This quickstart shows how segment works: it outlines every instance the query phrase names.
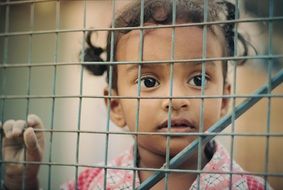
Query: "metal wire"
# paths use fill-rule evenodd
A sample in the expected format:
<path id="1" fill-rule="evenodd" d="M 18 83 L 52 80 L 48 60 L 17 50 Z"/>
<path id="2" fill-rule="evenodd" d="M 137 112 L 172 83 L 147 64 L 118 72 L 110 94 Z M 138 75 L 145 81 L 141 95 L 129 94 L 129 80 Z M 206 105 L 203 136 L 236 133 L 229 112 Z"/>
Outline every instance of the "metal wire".
<path id="1" fill-rule="evenodd" d="M 104 131 L 100 131 L 90 130 L 92 131 L 86 130 L 66 130 L 48 129 L 36 129 L 33 131 L 39 132 L 51 133 L 49 132 L 57 133 L 76 133 L 81 132 L 79 133 L 94 134 L 100 134 L 119 135 L 145 135 L 154 135 L 173 136 L 200 136 L 204 137 L 209 136 L 236 136 L 255 137 L 264 137 L 268 136 L 273 137 L 282 137 L 283 133 L 277 133 L 279 132 L 273 133 L 252 133 L 244 132 L 246 133 L 240 132 L 242 133 L 237 132 L 233 133 L 221 132 L 223 133 L 215 132 L 206 133 L 202 132 L 182 133 L 174 133 L 174 134 L 166 132 L 122 132 Z"/>
<path id="2" fill-rule="evenodd" d="M 262 60 L 275 59 L 279 59 L 283 58 L 283 54 L 279 54 L 277 55 L 269 55 L 271 56 L 266 55 L 246 56 L 229 57 L 213 58 L 209 58 L 201 59 L 203 58 L 190 59 L 180 60 L 176 59 L 175 62 L 178 63 L 191 63 L 202 62 L 207 61 L 205 62 L 220 61 L 240 61 L 244 59 L 247 60 L 264 59 Z M 142 64 L 159 64 L 170 63 L 173 61 L 169 60 L 162 60 L 158 61 L 141 61 L 143 62 L 137 61 L 119 61 L 99 62 L 59 62 L 55 65 L 61 66 L 82 65 L 91 65 L 96 64 L 94 65 L 104 64 L 117 65 Z M 19 64 L 15 63 L 17 64 L 6 64 L 0 65 L 0 68 L 12 68 L 29 67 L 29 65 L 27 64 Z M 31 66 L 36 67 L 41 67 L 52 66 L 55 64 L 53 63 L 36 63 Z"/>
<path id="3" fill-rule="evenodd" d="M 27 95 L 29 96 L 31 93 L 31 67 L 29 67 L 28 68 L 28 74 L 27 72 L 28 78 L 27 76 L 28 80 L 26 81 L 27 83 Z M 28 60 L 28 64 L 31 66 L 32 60 L 32 34 L 30 34 L 29 37 L 29 45 Z M 32 31 L 34 27 L 34 6 L 35 5 L 31 4 L 30 15 L 30 27 Z M 22 182 L 22 189 L 25 190 L 26 188 L 26 179 L 27 165 L 25 164 L 23 164 L 24 170 L 22 176 L 23 181 Z M 27 103 L 25 116 L 27 121 L 30 107 L 30 98 L 27 98 Z M 24 160 L 27 160 L 26 155 L 26 150 L 24 147 Z"/>
<path id="4" fill-rule="evenodd" d="M 221 21 L 208 22 L 196 23 L 188 23 L 184 24 L 166 25 L 150 26 L 136 27 L 127 27 L 126 29 L 129 30 L 153 29 L 163 28 L 184 27 L 196 26 L 213 25 L 232 23 L 238 24 L 239 23 L 246 23 L 253 22 L 251 23 L 262 22 L 277 21 L 281 21 L 283 20 L 283 16 L 277 16 L 270 18 L 263 17 L 253 18 L 241 19 L 237 20 Z M 76 32 L 97 31 L 116 31 L 125 30 L 125 28 L 121 27 L 122 28 L 111 28 L 106 28 L 86 29 L 70 29 L 50 30 L 35 31 L 17 32 L 12 32 L 0 33 L 0 37 L 14 36 L 17 35 L 30 35 L 31 33 L 35 35 L 39 34 L 58 33 Z M 0 5 L 1 7 L 1 2 Z"/>
<path id="5" fill-rule="evenodd" d="M 202 35 L 202 59 L 205 59 L 207 56 L 207 39 L 208 30 L 207 25 L 205 25 L 203 26 Z M 203 145 L 201 139 L 202 141 L 202 137 L 200 136 L 197 137 L 198 141 L 199 141 L 197 149 L 198 156 L 197 163 L 197 170 L 200 170 L 202 166 L 203 158 L 202 159 L 203 155 L 202 149 Z M 201 69 L 201 76 L 202 74 L 201 81 L 202 81 L 201 86 L 201 96 L 203 96 L 205 94 L 206 76 L 206 62 L 202 62 Z M 204 109 L 205 111 L 204 104 L 204 100 L 202 97 L 201 101 L 200 108 L 199 129 L 199 133 L 204 132 Z M 203 0 L 203 13 L 204 11 L 203 17 L 203 21 L 206 22 L 208 21 L 208 0 Z M 197 176 L 197 189 L 200 190 L 201 186 L 200 183 L 200 179 L 201 177 L 199 173 Z"/>
<path id="6" fill-rule="evenodd" d="M 282 98 L 283 96 L 282 94 L 266 94 L 260 95 L 256 94 L 246 95 L 242 94 L 244 95 L 225 95 L 221 96 L 217 95 L 213 95 L 193 96 L 177 96 L 179 97 L 171 96 L 162 96 L 158 97 L 152 96 L 145 97 L 137 96 L 116 96 L 109 95 L 105 96 L 93 95 L 29 95 L 31 96 L 25 95 L 6 95 L 0 96 L 0 99 L 24 99 L 28 98 L 33 99 L 38 99 L 55 98 L 59 99 L 70 98 L 81 98 L 98 99 L 105 98 L 126 99 L 174 99 L 186 99 L 184 98 L 191 99 L 203 99 L 201 98 L 208 99 L 231 98 L 231 99 L 236 98 L 241 99 L 253 97 L 261 97 L 266 98 L 270 97 L 275 98 Z"/>
<path id="7" fill-rule="evenodd" d="M 47 162 L 41 161 L 43 162 L 27 161 L 16 161 L 18 162 L 12 161 L 3 161 L 4 164 L 8 163 L 25 164 L 43 165 L 62 166 L 76 167 L 95 168 L 107 169 L 124 170 L 131 170 L 144 171 L 161 172 L 166 173 L 170 172 L 183 173 L 191 173 L 210 174 L 225 174 L 240 175 L 244 173 L 240 172 L 224 172 L 218 171 L 220 172 L 197 170 L 188 170 L 178 169 L 152 168 L 132 167 L 128 167 L 108 166 L 104 166 L 94 164 L 90 165 L 86 164 L 73 164 L 54 162 Z M 277 173 L 279 172 L 274 173 L 256 172 L 247 172 L 244 174 L 249 175 L 260 176 L 283 177 L 283 173 Z"/>
<path id="8" fill-rule="evenodd" d="M 235 132 L 235 122 L 236 116 L 235 114 L 236 98 L 233 98 L 232 101 L 232 112 L 231 131 L 232 134 L 231 137 L 230 156 L 231 158 L 230 165 L 230 172 L 234 171 L 233 170 L 233 164 L 235 140 L 235 136 L 233 135 Z M 232 94 L 235 95 L 236 95 L 237 91 L 237 83 L 236 85 L 237 77 L 237 63 L 235 62 L 232 63 L 233 71 L 233 85 Z M 234 44 L 234 56 L 237 56 L 238 52 L 238 45 L 237 47 L 238 41 L 238 25 L 235 25 L 235 29 Z M 235 0 L 235 19 L 239 19 L 239 1 L 237 0 Z M 233 178 L 232 174 L 230 174 L 229 189 L 232 189 L 232 182 Z"/>
<path id="9" fill-rule="evenodd" d="M 79 98 L 78 113 L 78 122 L 77 127 L 78 129 L 76 143 L 76 155 L 75 162 L 78 163 L 79 163 L 80 145 L 81 132 L 80 134 L 81 127 L 81 123 L 82 103 L 83 99 L 81 98 Z M 84 71 L 82 67 L 80 69 L 80 85 L 79 94 L 82 95 L 83 93 L 83 87 Z M 83 3 L 83 14 L 84 12 L 83 19 L 83 28 L 86 28 L 86 0 L 84 0 Z M 76 190 L 78 186 L 78 179 L 79 173 L 77 165 L 75 168 L 75 186 Z M 86 37 L 86 33 L 84 31 L 83 33 L 83 39 L 87 38 Z M 85 42 L 82 45 L 82 49 L 86 49 L 84 48 L 86 47 Z M 85 55 L 82 55 L 81 60 L 83 60 L 83 56 Z"/>
<path id="10" fill-rule="evenodd" d="M 133 189 L 148 189 L 152 187 L 164 177 L 164 189 L 169 189 L 168 185 L 169 173 L 173 172 L 180 173 L 191 173 L 197 175 L 197 188 L 200 189 L 200 176 L 205 173 L 218 174 L 226 174 L 230 175 L 230 189 L 232 189 L 232 176 L 243 173 L 233 172 L 233 164 L 232 160 L 234 155 L 235 137 L 265 137 L 265 163 L 263 172 L 247 172 L 244 174 L 264 177 L 265 181 L 265 188 L 267 188 L 267 182 L 269 177 L 283 177 L 283 173 L 273 172 L 269 172 L 269 166 L 270 160 L 269 155 L 270 137 L 282 139 L 283 133 L 271 132 L 271 101 L 276 98 L 283 99 L 283 94 L 272 94 L 272 90 L 283 82 L 283 70 L 279 71 L 276 75 L 272 77 L 272 70 L 274 65 L 273 60 L 283 58 L 283 54 L 274 54 L 272 47 L 273 22 L 279 21 L 283 22 L 283 16 L 274 16 L 274 0 L 269 0 L 269 17 L 250 18 L 240 19 L 239 14 L 239 2 L 236 0 L 236 5 L 235 20 L 208 22 L 208 0 L 203 0 L 204 4 L 204 22 L 200 23 L 188 23 L 184 24 L 176 23 L 176 0 L 172 0 L 173 5 L 172 18 L 172 24 L 164 25 L 144 26 L 144 0 L 140 0 L 141 4 L 140 26 L 136 27 L 118 28 L 115 27 L 116 0 L 112 0 L 112 27 L 100 27 L 93 29 L 88 29 L 86 25 L 86 14 L 87 0 L 83 0 L 84 8 L 83 27 L 74 29 L 60 29 L 60 20 L 61 14 L 60 10 L 61 2 L 57 0 L 31 0 L 13 1 L 7 0 L 4 2 L 0 2 L 0 7 L 5 7 L 5 22 L 4 31 L 0 34 L 0 38 L 3 38 L 3 59 L 0 65 L 3 75 L 0 76 L 2 85 L 0 97 L 0 114 L 2 119 L 4 119 L 5 111 L 8 100 L 27 100 L 27 106 L 25 111 L 26 118 L 29 113 L 32 99 L 52 99 L 51 118 L 51 125 L 50 129 L 37 129 L 34 131 L 50 134 L 48 154 L 48 161 L 34 162 L 24 160 L 19 162 L 8 161 L 4 161 L 2 153 L 0 155 L 0 179 L 3 179 L 2 169 L 5 164 L 13 163 L 27 165 L 31 164 L 48 166 L 48 189 L 52 189 L 52 169 L 56 166 L 65 166 L 75 168 L 75 187 L 77 188 L 79 172 L 80 167 L 100 168 L 104 170 L 104 189 L 107 189 L 107 174 L 109 169 L 133 171 Z M 199 132 L 193 133 L 176 133 L 172 134 L 169 132 L 158 133 L 154 132 L 140 132 L 139 126 L 140 108 L 140 101 L 144 99 L 169 99 L 168 122 L 168 127 L 170 132 L 171 125 L 172 103 L 172 99 L 197 99 L 201 101 L 200 112 L 200 125 Z M 243 59 L 250 60 L 262 60 L 268 62 L 268 79 L 267 84 L 258 89 L 254 94 L 241 94 L 237 93 L 237 67 L 235 63 L 233 66 L 233 81 L 234 85 L 231 95 L 206 95 L 204 86 L 206 65 L 205 63 L 215 61 L 228 61 L 235 62 Z M 263 55 L 237 56 L 237 49 L 238 35 L 234 36 L 235 51 L 234 55 L 230 57 L 223 57 L 207 58 L 207 27 L 214 25 L 219 25 L 229 23 L 235 23 L 236 26 L 235 31 L 239 30 L 237 24 L 248 23 L 260 23 L 263 22 L 268 22 L 268 53 Z M 135 137 L 145 135 L 162 135 L 166 136 L 166 164 L 161 168 L 145 168 L 137 167 L 138 153 L 138 145 L 135 141 L 134 148 L 134 160 L 133 167 L 123 167 L 109 166 L 108 162 L 109 156 L 109 138 L 113 135 L 130 135 Z M 58 59 L 59 34 L 78 32 L 82 32 L 84 40 L 88 31 L 106 31 L 111 33 L 111 44 L 110 61 L 106 62 L 84 62 L 82 58 L 78 61 L 63 62 Z M 202 159 L 202 146 L 216 136 L 224 136 L 231 137 L 230 155 L 232 159 L 231 160 L 229 172 L 212 172 L 202 171 L 201 167 Z M 168 95 L 156 97 L 141 97 L 141 70 L 143 64 L 170 64 L 170 87 Z M 193 64 L 197 62 L 202 62 L 202 84 L 200 96 L 180 96 L 176 97 L 173 92 L 174 64 L 179 63 Z M 143 61 L 144 31 L 150 29 L 157 29 L 159 28 L 168 28 L 172 29 L 171 57 L 167 60 L 157 61 Z M 181 27 L 190 27 L 193 26 L 200 26 L 203 28 L 202 57 L 195 59 L 185 59 L 181 60 L 175 59 L 175 40 L 176 36 L 175 29 Z M 119 132 L 111 131 L 110 124 L 110 115 L 111 107 L 110 103 L 112 99 L 132 99 L 137 101 L 135 131 L 125 131 Z M 109 73 L 108 88 L 109 94 L 105 96 L 99 95 L 83 95 L 84 74 L 82 66 L 93 64 L 110 64 Z M 115 61 L 114 56 L 114 32 L 125 30 L 138 30 L 140 33 L 139 61 Z M 112 94 L 113 67 L 119 65 L 125 65 L 128 64 L 138 64 L 137 96 L 118 96 Z M 262 98 L 267 98 L 266 129 L 263 133 L 235 132 L 235 121 Z M 81 128 L 82 108 L 82 103 L 83 99 L 107 99 L 107 122 L 104 130 L 84 130 Z M 80 163 L 80 142 L 82 134 L 100 134 L 105 135 L 105 140 L 104 163 L 102 166 L 97 164 L 84 164 Z M 56 99 L 75 98 L 79 99 L 77 128 L 74 130 L 61 130 L 55 129 L 55 120 L 54 122 Z M 208 131 L 208 133 L 204 132 L 204 100 L 209 99 L 220 99 L 225 98 L 232 99 L 232 112 L 214 125 Z M 81 66 L 80 71 L 80 86 L 78 94 L 60 95 L 56 94 L 56 88 L 58 71 L 58 67 L 71 65 Z M 54 162 L 53 157 L 54 133 L 65 133 L 76 134 L 76 145 L 75 162 L 70 164 L 66 163 Z M 55 35 L 55 50 L 53 62 L 49 62 L 37 63 L 32 61 L 32 40 L 35 35 L 50 34 Z M 52 81 L 53 85 L 51 94 L 41 95 L 35 95 L 31 94 L 31 78 L 32 69 L 38 67 L 52 67 L 54 75 Z M 52 2 L 56 3 L 56 25 L 55 29 L 47 30 L 34 30 L 35 9 L 35 5 L 44 2 Z M 8 58 L 8 51 L 9 38 L 17 36 L 28 36 L 29 42 L 28 60 L 27 63 L 9 63 Z M 7 87 L 7 69 L 12 68 L 27 68 L 27 94 L 12 95 L 5 92 Z M 20 31 L 12 32 L 9 30 L 10 26 L 10 10 L 11 6 L 20 5 L 28 4 L 30 7 L 30 29 L 27 31 Z M 172 136 L 199 136 L 196 140 L 170 160 L 170 141 Z M 178 166 L 192 155 L 198 149 L 198 164 L 196 170 L 190 170 L 178 169 Z M 146 171 L 155 172 L 155 174 L 142 183 L 140 187 L 136 187 L 136 180 L 140 171 Z M 231 132 L 220 132 L 230 124 L 231 124 Z M 245 99 L 242 103 L 236 106 L 236 100 Z M 22 189 L 25 189 L 25 180 L 23 180 Z M 82 49 L 85 49 L 86 44 L 82 43 Z M 2 148 L 2 136 L 1 134 L 0 144 Z M 23 179 L 26 178 L 24 170 Z"/>
<path id="11" fill-rule="evenodd" d="M 113 69 L 113 65 L 110 65 L 109 69 L 108 90 L 110 97 L 112 94 L 112 85 Z M 107 120 L 106 131 L 109 131 L 110 122 L 111 98 L 108 98 L 107 105 Z M 104 165 L 107 166 L 108 162 L 108 151 L 109 141 L 109 137 L 108 133 L 105 137 L 106 141 L 104 157 Z M 111 31 L 111 40 L 110 61 L 114 61 L 114 33 L 115 32 Z M 112 21 L 111 25 L 113 29 L 115 26 L 115 19 L 114 21 L 115 15 L 115 10 L 116 4 L 115 0 L 112 0 Z M 106 189 L 107 181 L 107 168 L 104 168 L 104 189 Z"/>
<path id="12" fill-rule="evenodd" d="M 143 60 L 144 40 L 144 31 L 142 28 L 139 33 L 139 53 L 138 58 L 140 62 L 141 63 Z M 138 134 L 133 137 L 136 139 L 138 139 L 139 131 L 140 111 L 140 99 L 137 99 L 136 119 L 135 126 L 135 130 L 137 133 Z M 140 97 L 141 95 L 141 74 L 142 76 L 141 69 L 142 65 L 141 64 L 138 64 L 138 77 L 137 86 L 138 84 L 137 92 L 137 96 Z M 135 167 L 139 164 L 138 161 L 138 145 L 137 141 L 138 140 L 134 141 L 134 155 L 133 166 L 135 166 Z M 141 0 L 140 3 L 140 26 L 143 27 L 144 23 L 144 0 Z M 134 190 L 136 187 L 136 182 L 137 174 L 136 170 L 133 170 L 133 180 L 132 185 Z"/>
<path id="13" fill-rule="evenodd" d="M 199 139 L 197 139 L 194 141 L 179 153 L 173 158 L 170 161 L 170 163 L 169 168 L 173 169 L 177 168 L 186 160 L 191 157 L 193 153 L 197 148 L 199 143 Z M 257 98 L 251 98 L 246 100 L 246 101 L 235 107 L 235 119 L 242 115 L 244 113 L 261 99 L 263 98 L 259 97 Z M 227 126 L 231 124 L 232 116 L 232 114 L 228 114 L 208 129 L 208 133 L 215 132 L 220 132 L 227 127 Z M 156 172 L 155 174 L 150 177 L 141 184 L 139 188 L 141 190 L 149 189 L 164 177 L 164 173 L 160 172 Z M 283 82 L 283 70 L 279 71 L 277 75 L 272 78 L 270 84 L 271 82 L 270 88 L 273 89 L 279 85 Z M 269 86 L 270 85 L 266 84 L 256 91 L 254 94 L 263 94 L 268 92 Z M 206 143 L 214 137 L 212 136 L 208 136 L 200 139 L 202 143 Z"/>
<path id="14" fill-rule="evenodd" d="M 55 106 L 55 104 L 56 100 L 54 96 L 52 99 L 52 105 L 51 110 L 52 108 L 51 117 L 51 128 L 49 140 L 49 159 L 48 157 L 49 162 L 52 162 L 53 152 L 53 144 L 54 134 L 52 130 L 54 129 Z M 58 49 L 59 37 L 57 32 L 55 35 L 55 52 L 53 68 L 54 75 L 53 76 L 53 82 L 52 95 L 54 95 L 56 94 L 56 90 L 57 74 L 57 65 L 56 65 L 58 62 Z M 60 25 L 60 3 L 58 0 L 56 3 L 56 29 L 59 29 Z M 52 169 L 52 165 L 49 165 L 48 168 L 48 183 L 47 185 L 48 189 L 51 189 L 52 179 L 51 180 Z"/>
<path id="15" fill-rule="evenodd" d="M 266 136 L 265 151 L 265 162 L 264 169 L 265 173 L 268 173 L 269 155 L 270 137 L 268 136 Z M 272 22 L 268 22 L 268 55 L 271 55 L 273 50 L 272 49 L 272 38 L 273 28 L 273 24 Z M 266 133 L 270 133 L 271 128 L 270 123 L 271 125 L 271 98 L 268 98 L 267 101 L 267 118 Z M 268 93 L 271 94 L 271 81 L 273 65 L 273 60 L 268 60 Z M 270 19 L 273 15 L 274 9 L 274 2 L 273 0 L 269 0 L 269 17 Z M 268 176 L 264 176 L 265 181 L 264 186 L 265 189 L 267 189 L 267 184 Z"/>
<path id="16" fill-rule="evenodd" d="M 8 38 L 6 37 L 4 37 L 3 51 L 3 57 L 2 64 L 0 64 L 2 67 L 2 65 L 7 63 L 8 57 Z M 10 7 L 6 7 L 5 10 L 5 21 L 4 32 L 6 32 L 7 33 L 9 29 L 9 19 Z M 3 73 L 1 77 L 2 84 L 2 88 L 1 90 L 3 94 L 5 93 L 6 81 L 5 73 L 6 69 L 4 67 L 2 73 Z M 5 99 L 1 99 L 2 106 L 1 113 L 1 118 L 4 118 L 5 103 Z M 2 162 L 0 164 L 1 169 L 0 174 L 1 179 L 3 179 L 3 172 L 4 168 Z M 1 136 L 0 143 L 1 147 L 3 146 L 2 139 L 3 139 L 3 135 L 1 132 Z M 2 150 L 0 154 L 2 156 L 0 157 L 3 161 L 3 157 Z M 2 121 L 1 123 L 3 123 Z"/>

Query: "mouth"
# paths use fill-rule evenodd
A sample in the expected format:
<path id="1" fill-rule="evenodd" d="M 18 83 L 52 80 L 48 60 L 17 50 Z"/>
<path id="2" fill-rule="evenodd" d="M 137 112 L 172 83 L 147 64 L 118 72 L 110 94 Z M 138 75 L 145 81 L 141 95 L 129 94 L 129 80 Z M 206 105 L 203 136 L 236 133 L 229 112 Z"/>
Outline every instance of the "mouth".
<path id="1" fill-rule="evenodd" d="M 193 124 L 193 123 L 186 119 L 174 119 L 172 118 L 170 127 L 169 129 L 168 120 L 164 121 L 161 125 L 158 126 L 158 131 L 161 132 L 171 132 L 175 133 L 180 132 L 180 133 L 189 132 L 196 132 L 196 128 Z"/>

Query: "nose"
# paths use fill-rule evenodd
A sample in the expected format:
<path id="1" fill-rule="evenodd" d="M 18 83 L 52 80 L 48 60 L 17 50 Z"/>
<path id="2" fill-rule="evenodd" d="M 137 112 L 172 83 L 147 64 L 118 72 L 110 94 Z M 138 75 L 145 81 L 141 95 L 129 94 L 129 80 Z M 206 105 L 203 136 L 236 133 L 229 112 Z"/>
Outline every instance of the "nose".
<path id="1" fill-rule="evenodd" d="M 167 98 L 162 100 L 162 109 L 167 112 L 168 112 L 170 108 L 170 106 L 172 111 L 184 111 L 189 109 L 191 103 L 191 99 L 187 98 L 183 98 L 189 95 L 190 93 L 186 87 L 183 82 L 182 77 L 179 77 L 179 75 L 175 75 L 173 81 L 172 80 L 173 83 L 170 82 L 166 83 L 164 90 L 164 92 L 168 92 L 172 90 L 172 98 Z"/>
<path id="2" fill-rule="evenodd" d="M 190 104 L 190 100 L 188 99 L 186 99 L 174 97 L 171 99 L 164 99 L 162 103 L 162 106 L 163 110 L 167 112 L 169 109 L 171 105 L 172 112 L 173 111 L 179 111 L 183 110 L 183 111 L 188 109 Z"/>

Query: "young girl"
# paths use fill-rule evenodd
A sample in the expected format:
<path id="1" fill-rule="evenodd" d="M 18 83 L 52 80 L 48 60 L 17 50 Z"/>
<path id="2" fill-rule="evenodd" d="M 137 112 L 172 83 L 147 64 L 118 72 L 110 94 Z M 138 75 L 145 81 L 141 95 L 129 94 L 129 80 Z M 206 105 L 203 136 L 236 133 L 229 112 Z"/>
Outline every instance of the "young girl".
<path id="1" fill-rule="evenodd" d="M 101 75 L 107 70 L 107 80 L 109 84 L 104 91 L 105 96 L 115 96 L 111 98 L 104 98 L 110 109 L 111 120 L 119 127 L 128 127 L 131 132 L 137 132 L 135 138 L 137 146 L 137 155 L 133 147 L 120 155 L 108 165 L 109 169 L 99 168 L 89 168 L 83 171 L 75 182 L 69 182 L 63 185 L 61 189 L 130 189 L 137 188 L 144 181 L 154 173 L 153 169 L 157 169 L 163 166 L 166 160 L 168 145 L 169 157 L 173 157 L 198 137 L 189 133 L 204 132 L 227 112 L 229 102 L 227 98 L 210 98 L 202 100 L 198 97 L 203 94 L 207 96 L 221 96 L 230 94 L 230 84 L 226 81 L 228 62 L 218 58 L 233 56 L 235 34 L 233 22 L 204 25 L 192 25 L 196 23 L 225 21 L 235 19 L 235 9 L 234 5 L 225 1 L 208 0 L 206 5 L 201 0 L 146 0 L 132 3 L 120 13 L 115 20 L 113 28 L 120 28 L 109 33 L 106 47 L 107 61 L 123 62 L 123 64 L 102 64 L 85 66 L 95 75 Z M 196 152 L 182 164 L 181 168 L 189 172 L 170 172 L 166 180 L 162 180 L 155 185 L 153 189 L 187 189 L 259 189 L 270 188 L 262 178 L 245 174 L 239 165 L 230 159 L 229 155 L 219 143 L 212 141 L 203 145 L 200 153 Z M 40 119 L 35 115 L 30 115 L 27 122 L 10 120 L 4 123 L 3 128 L 5 133 L 4 144 L 4 160 L 21 160 L 23 156 L 23 142 L 26 147 L 26 161 L 41 161 L 44 144 L 42 131 L 34 133 L 34 129 L 42 129 L 43 125 Z M 37 179 L 38 165 L 26 165 L 26 169 L 19 165 L 7 164 L 4 184 L 6 189 L 21 189 L 23 180 L 22 175 L 25 170 L 25 185 L 27 189 L 38 189 L 39 185 Z M 85 61 L 104 61 L 100 56 L 104 50 L 95 46 L 91 42 L 91 32 L 86 39 L 89 46 L 85 51 Z M 245 56 L 247 48 L 242 36 L 237 33 L 237 37 L 243 45 Z M 215 58 L 202 64 L 201 58 Z M 141 26 L 146 28 L 142 30 L 132 28 Z M 144 14 L 141 20 L 141 5 Z M 165 26 L 174 24 L 180 27 Z M 137 168 L 134 172 L 128 168 Z M 229 169 L 232 161 L 233 170 Z M 198 168 L 203 172 L 198 175 Z M 207 8 L 207 15 L 203 12 Z M 138 102 L 136 97 L 141 97 Z M 137 117 L 137 108 L 139 112 Z"/>

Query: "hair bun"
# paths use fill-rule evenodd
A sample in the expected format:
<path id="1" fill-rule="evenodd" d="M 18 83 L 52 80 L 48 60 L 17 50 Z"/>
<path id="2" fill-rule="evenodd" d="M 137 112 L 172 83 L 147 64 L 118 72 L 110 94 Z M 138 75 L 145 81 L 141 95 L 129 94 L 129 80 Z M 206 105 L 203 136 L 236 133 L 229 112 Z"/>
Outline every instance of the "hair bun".
<path id="1" fill-rule="evenodd" d="M 105 61 L 101 58 L 101 54 L 105 51 L 103 48 L 93 45 L 91 41 L 92 32 L 89 32 L 87 33 L 86 42 L 88 46 L 84 51 L 84 61 L 87 62 L 103 62 Z M 85 66 L 89 72 L 90 71 L 93 74 L 99 76 L 103 75 L 106 70 L 107 70 L 107 66 L 104 64 L 86 64 Z"/>

